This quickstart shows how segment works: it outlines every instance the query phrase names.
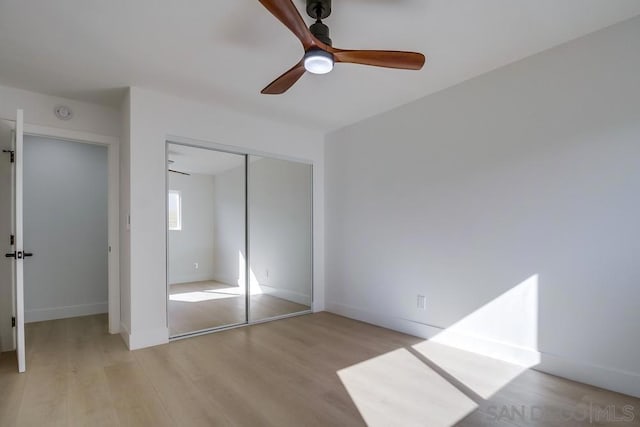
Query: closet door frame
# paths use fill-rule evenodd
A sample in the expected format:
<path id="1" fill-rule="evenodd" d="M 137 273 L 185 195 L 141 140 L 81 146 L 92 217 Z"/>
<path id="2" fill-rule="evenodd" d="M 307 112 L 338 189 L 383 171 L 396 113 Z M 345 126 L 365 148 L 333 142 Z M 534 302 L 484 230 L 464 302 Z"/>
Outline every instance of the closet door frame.
<path id="1" fill-rule="evenodd" d="M 315 240 L 314 225 L 314 162 L 304 159 L 279 155 L 273 153 L 202 141 L 176 136 L 167 136 L 165 143 L 165 166 L 169 162 L 169 144 L 180 145 L 195 148 L 203 149 L 244 156 L 245 183 L 244 187 L 245 223 L 245 308 L 245 322 L 219 326 L 182 334 L 168 338 L 172 341 L 261 323 L 313 313 L 314 303 L 314 287 L 315 265 L 314 244 Z M 310 250 L 311 262 L 311 304 L 308 310 L 252 321 L 250 319 L 250 263 L 251 253 L 250 249 L 249 210 L 249 156 L 254 156 L 295 162 L 311 166 L 311 180 L 310 184 L 311 200 L 311 246 Z M 168 330 L 169 328 L 169 230 L 167 225 L 165 238 L 166 252 L 166 292 L 167 306 L 166 321 Z M 169 174 L 168 169 L 165 175 L 165 224 L 167 224 L 167 214 L 169 183 Z"/>

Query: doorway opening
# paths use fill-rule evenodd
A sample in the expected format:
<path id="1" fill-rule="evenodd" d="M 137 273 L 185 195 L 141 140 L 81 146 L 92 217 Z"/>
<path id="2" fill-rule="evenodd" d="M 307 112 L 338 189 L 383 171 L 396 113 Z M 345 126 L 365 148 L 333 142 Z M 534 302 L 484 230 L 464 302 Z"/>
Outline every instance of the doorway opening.
<path id="1" fill-rule="evenodd" d="M 0 270 L 0 318 L 12 321 L 0 322 L 0 351 L 16 353 L 19 372 L 25 372 L 25 328 L 34 330 L 33 325 L 45 325 L 77 317 L 97 314 L 97 324 L 102 324 L 105 332 L 116 333 L 120 330 L 118 242 L 118 138 L 82 132 L 25 124 L 23 110 L 17 110 L 17 121 L 0 120 L 0 145 L 7 156 L 0 165 L 0 233 L 8 239 L 2 239 L 5 252 Z M 79 324 L 95 323 L 96 319 L 83 317 Z M 52 338 L 48 332 L 43 335 Z"/>
<path id="2" fill-rule="evenodd" d="M 78 142 L 39 136 L 25 135 L 23 163 L 24 247 L 35 255 L 24 264 L 25 323 L 29 323 L 88 315 L 108 313 L 108 151 L 106 146 Z"/>

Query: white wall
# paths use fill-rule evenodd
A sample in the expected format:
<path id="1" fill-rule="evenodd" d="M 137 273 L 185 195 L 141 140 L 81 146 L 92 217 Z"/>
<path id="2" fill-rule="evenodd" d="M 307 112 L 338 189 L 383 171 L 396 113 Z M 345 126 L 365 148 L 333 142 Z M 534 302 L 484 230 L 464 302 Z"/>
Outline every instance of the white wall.
<path id="1" fill-rule="evenodd" d="M 43 126 L 49 126 L 68 130 L 88 132 L 103 135 L 119 137 L 121 117 L 117 110 L 107 107 L 28 91 L 4 86 L 0 86 L 0 118 L 15 121 L 17 108 L 24 109 L 25 124 L 35 124 Z M 54 114 L 54 108 L 59 105 L 67 105 L 73 110 L 73 116 L 71 120 L 63 121 L 56 118 Z"/>
<path id="2" fill-rule="evenodd" d="M 244 277 L 241 273 L 245 264 L 241 264 L 239 253 L 245 258 L 245 170 L 244 165 L 215 175 L 213 180 L 214 184 L 214 192 L 213 196 L 214 204 L 214 263 L 215 267 L 214 274 L 215 279 L 230 286 L 245 286 L 239 282 Z"/>
<path id="3" fill-rule="evenodd" d="M 25 292 L 25 323 L 108 312 L 108 152 L 105 146 L 30 136 L 24 136 L 24 249 L 35 254 L 24 262 Z"/>
<path id="4" fill-rule="evenodd" d="M 130 348 L 138 348 L 167 342 L 168 336 L 166 309 L 166 217 L 158 212 L 165 212 L 165 143 L 167 139 L 185 138 L 313 161 L 316 166 L 314 170 L 314 195 L 315 271 L 317 309 L 323 309 L 324 255 L 323 237 L 324 213 L 323 193 L 324 177 L 323 158 L 324 154 L 322 134 L 233 111 L 223 106 L 206 105 L 138 88 L 130 88 L 130 197 L 131 227 L 130 234 L 131 266 L 130 311 L 131 321 L 128 340 Z"/>
<path id="5" fill-rule="evenodd" d="M 640 18 L 636 18 L 492 72 L 400 108 L 330 134 L 326 144 L 327 246 L 327 309 L 430 338 L 474 312 L 505 305 L 489 303 L 537 274 L 538 294 L 534 341 L 528 350 L 541 352 L 540 370 L 640 396 L 639 281 L 640 219 Z M 507 347 L 518 348 L 520 331 L 509 329 L 514 314 L 500 308 L 481 323 L 460 331 L 471 339 L 494 343 L 497 338 Z M 416 310 L 417 293 L 427 296 L 426 311 Z"/>
<path id="6" fill-rule="evenodd" d="M 182 229 L 169 231 L 169 283 L 172 284 L 211 280 L 214 280 L 214 180 L 212 175 L 193 174 L 189 176 L 179 174 L 169 173 L 169 190 L 178 190 L 181 194 L 182 216 Z M 198 263 L 198 268 L 194 267 L 194 263 Z"/>

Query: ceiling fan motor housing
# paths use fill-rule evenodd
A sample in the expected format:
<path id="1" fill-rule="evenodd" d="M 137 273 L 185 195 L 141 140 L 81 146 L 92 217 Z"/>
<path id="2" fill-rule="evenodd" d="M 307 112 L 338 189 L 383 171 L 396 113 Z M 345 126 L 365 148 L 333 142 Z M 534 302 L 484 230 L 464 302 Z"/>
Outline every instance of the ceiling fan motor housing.
<path id="1" fill-rule="evenodd" d="M 317 22 L 311 25 L 310 28 L 311 33 L 319 40 L 327 45 L 332 46 L 332 41 L 330 37 L 330 31 L 328 26 L 318 20 Z"/>
<path id="2" fill-rule="evenodd" d="M 331 0 L 307 0 L 307 5 L 306 9 L 307 13 L 311 18 L 316 19 L 324 19 L 328 17 L 331 13 Z"/>

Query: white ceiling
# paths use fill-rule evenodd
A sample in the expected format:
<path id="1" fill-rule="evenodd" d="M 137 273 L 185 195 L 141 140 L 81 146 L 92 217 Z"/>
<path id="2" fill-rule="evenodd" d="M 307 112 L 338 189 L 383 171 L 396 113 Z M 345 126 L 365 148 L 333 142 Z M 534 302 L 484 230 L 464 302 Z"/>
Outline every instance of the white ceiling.
<path id="1" fill-rule="evenodd" d="M 168 165 L 169 169 L 192 174 L 214 175 L 244 165 L 244 155 L 232 154 L 218 151 L 175 144 L 168 144 L 168 159 L 173 162 Z"/>
<path id="2" fill-rule="evenodd" d="M 421 51 L 427 55 L 427 66 L 420 72 L 392 70 L 342 64 L 326 76 L 305 75 L 287 94 L 280 96 L 259 95 L 261 89 L 300 59 L 302 50 L 297 40 L 255 0 L 192 0 L 184 2 L 162 2 L 147 0 L 0 0 L 0 84 L 118 107 L 125 86 L 139 86 L 205 102 L 222 103 L 236 109 L 325 131 L 343 126 L 414 100 L 548 48 L 640 14 L 639 0 L 333 0 L 333 15 L 325 21 L 331 28 L 334 45 L 341 48 L 384 49 Z M 299 9 L 304 10 L 304 0 L 294 0 Z"/>

